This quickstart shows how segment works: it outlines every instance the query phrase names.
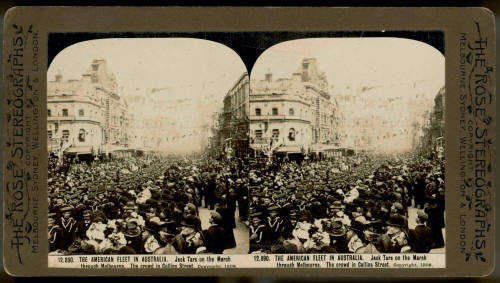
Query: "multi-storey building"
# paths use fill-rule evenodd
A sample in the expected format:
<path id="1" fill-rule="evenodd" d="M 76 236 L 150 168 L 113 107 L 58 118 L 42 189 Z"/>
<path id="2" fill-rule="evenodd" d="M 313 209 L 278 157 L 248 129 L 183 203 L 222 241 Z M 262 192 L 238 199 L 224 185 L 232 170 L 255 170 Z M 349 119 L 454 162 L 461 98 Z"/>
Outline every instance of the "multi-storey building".
<path id="1" fill-rule="evenodd" d="M 223 110 L 219 118 L 219 127 L 218 144 L 224 151 L 232 153 L 234 151 L 236 155 L 242 154 L 246 152 L 248 147 L 249 115 L 249 80 L 248 73 L 244 72 L 238 79 L 232 87 L 227 92 L 223 100 Z"/>
<path id="2" fill-rule="evenodd" d="M 69 80 L 63 81 L 63 75 L 57 74 L 54 81 L 48 81 L 47 116 L 47 122 L 48 148 L 49 152 L 59 153 L 68 149 L 77 153 L 92 153 L 96 154 L 104 150 L 106 144 L 114 144 L 127 145 L 128 141 L 127 131 L 130 120 L 126 104 L 116 92 L 117 84 L 114 75 L 109 71 L 105 60 L 93 60 L 87 72 L 83 74 L 80 80 Z"/>
<path id="3" fill-rule="evenodd" d="M 251 80 L 250 109 L 250 146 L 256 150 L 262 150 L 268 154 L 274 151 L 292 153 L 302 153 L 317 150 L 323 145 L 333 143 L 336 138 L 334 127 L 336 123 L 335 114 L 336 102 L 332 102 L 331 97 L 328 93 L 328 83 L 325 75 L 318 70 L 316 59 L 312 58 L 305 58 L 298 70 L 292 74 L 291 79 L 283 79 L 273 80 L 271 73 L 266 74 L 265 80 Z"/>

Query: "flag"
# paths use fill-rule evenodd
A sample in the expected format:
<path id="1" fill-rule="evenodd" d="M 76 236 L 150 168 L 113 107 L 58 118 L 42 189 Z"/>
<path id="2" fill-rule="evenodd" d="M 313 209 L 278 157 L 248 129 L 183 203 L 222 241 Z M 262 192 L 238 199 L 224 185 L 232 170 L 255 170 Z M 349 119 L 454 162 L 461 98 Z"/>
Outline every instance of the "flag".
<path id="1" fill-rule="evenodd" d="M 269 113 L 267 116 L 267 121 L 264 121 L 264 132 L 267 132 L 269 123 Z"/>

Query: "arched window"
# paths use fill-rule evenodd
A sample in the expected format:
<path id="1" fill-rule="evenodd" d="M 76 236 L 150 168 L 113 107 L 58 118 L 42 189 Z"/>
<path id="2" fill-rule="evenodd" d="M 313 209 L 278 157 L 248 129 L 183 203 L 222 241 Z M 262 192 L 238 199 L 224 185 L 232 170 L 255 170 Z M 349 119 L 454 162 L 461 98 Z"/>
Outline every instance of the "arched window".
<path id="1" fill-rule="evenodd" d="M 79 135 L 78 138 L 80 142 L 85 142 L 85 131 L 84 129 L 80 129 L 79 131 Z"/>
<path id="2" fill-rule="evenodd" d="M 255 111 L 255 115 L 257 116 L 261 116 L 261 109 L 260 108 L 256 108 Z"/>
<path id="3" fill-rule="evenodd" d="M 273 129 L 272 132 L 272 138 L 279 138 L 279 129 Z"/>
<path id="4" fill-rule="evenodd" d="M 79 111 L 79 116 L 84 116 L 84 111 L 85 110 L 81 109 Z"/>
<path id="5" fill-rule="evenodd" d="M 51 110 L 49 109 L 48 108 L 47 113 L 48 117 L 51 117 Z"/>
<path id="6" fill-rule="evenodd" d="M 262 130 L 255 130 L 255 137 L 258 139 L 262 138 Z"/>
<path id="7" fill-rule="evenodd" d="M 296 133 L 294 128 L 290 128 L 288 138 L 291 141 L 295 141 L 295 137 Z"/>
<path id="8" fill-rule="evenodd" d="M 62 138 L 63 142 L 68 142 L 69 140 L 69 130 L 63 130 L 62 133 Z"/>
<path id="9" fill-rule="evenodd" d="M 291 108 L 289 110 L 289 115 L 292 116 L 294 115 L 294 110 L 295 109 Z"/>

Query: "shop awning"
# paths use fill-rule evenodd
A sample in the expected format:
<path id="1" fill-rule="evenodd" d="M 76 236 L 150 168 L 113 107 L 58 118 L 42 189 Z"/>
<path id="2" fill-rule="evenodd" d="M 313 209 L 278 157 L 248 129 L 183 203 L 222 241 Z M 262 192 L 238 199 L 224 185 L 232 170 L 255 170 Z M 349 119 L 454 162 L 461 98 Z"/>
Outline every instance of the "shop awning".
<path id="1" fill-rule="evenodd" d="M 108 145 L 108 150 L 112 152 L 121 151 L 127 151 L 132 149 L 124 147 L 123 146 L 115 145 L 110 145 L 109 147 Z"/>
<path id="2" fill-rule="evenodd" d="M 92 147 L 90 146 L 74 146 L 76 147 L 71 147 L 64 151 L 64 153 L 69 154 L 91 154 L 92 152 Z"/>
<path id="3" fill-rule="evenodd" d="M 276 152 L 291 153 L 302 153 L 301 148 L 298 146 L 283 146 L 278 148 L 277 148 Z"/>
<path id="4" fill-rule="evenodd" d="M 248 146 L 252 149 L 257 150 L 269 150 L 270 146 L 267 144 L 253 143 L 255 144 L 251 144 Z"/>

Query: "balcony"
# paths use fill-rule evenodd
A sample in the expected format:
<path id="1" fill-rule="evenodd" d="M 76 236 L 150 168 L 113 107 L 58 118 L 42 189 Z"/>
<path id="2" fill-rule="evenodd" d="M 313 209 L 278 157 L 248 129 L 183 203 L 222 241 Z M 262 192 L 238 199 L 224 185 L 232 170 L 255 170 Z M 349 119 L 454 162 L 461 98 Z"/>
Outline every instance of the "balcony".
<path id="1" fill-rule="evenodd" d="M 250 120 L 282 120 L 287 118 L 287 116 L 285 115 L 268 115 L 262 116 L 264 115 L 259 116 L 255 115 L 250 115 Z"/>
<path id="2" fill-rule="evenodd" d="M 46 118 L 49 123 L 50 121 L 55 122 L 61 122 L 66 121 L 70 122 L 75 121 L 80 121 L 85 122 L 92 121 L 90 122 L 100 123 L 100 121 L 98 118 L 89 116 L 51 116 Z"/>

